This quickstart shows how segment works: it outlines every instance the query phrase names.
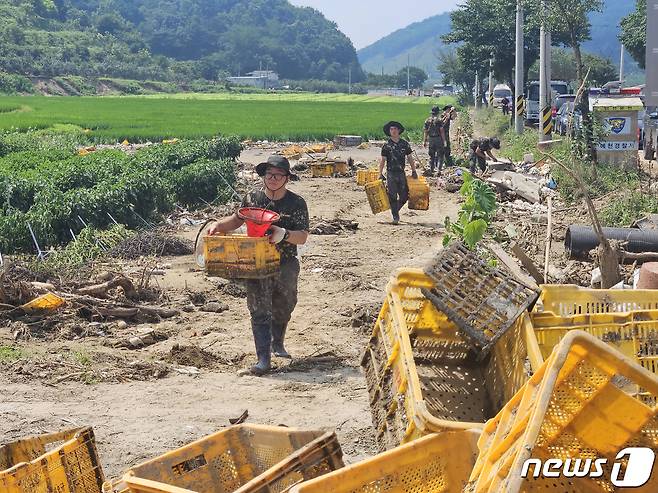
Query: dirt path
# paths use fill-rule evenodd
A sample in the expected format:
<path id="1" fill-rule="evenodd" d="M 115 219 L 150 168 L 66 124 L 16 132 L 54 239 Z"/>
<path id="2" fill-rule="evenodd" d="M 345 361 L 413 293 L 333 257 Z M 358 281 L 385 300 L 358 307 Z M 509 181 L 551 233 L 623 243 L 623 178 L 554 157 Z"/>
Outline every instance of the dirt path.
<path id="1" fill-rule="evenodd" d="M 117 359 L 163 361 L 174 345 L 198 345 L 213 355 L 214 363 L 195 376 L 172 373 L 163 379 L 89 384 L 75 382 L 47 383 L 47 379 L 28 378 L 0 370 L 0 434 L 6 442 L 22 436 L 80 425 L 93 425 L 107 477 L 116 477 L 124 468 L 227 426 L 228 420 L 249 409 L 249 423 L 284 424 L 292 427 L 336 429 L 348 462 L 376 452 L 365 384 L 358 363 L 370 327 L 352 328 L 351 319 L 354 308 L 381 303 L 388 276 L 398 267 L 423 265 L 439 249 L 444 216 L 456 216 L 456 197 L 433 187 L 430 212 L 402 210 L 402 224 L 396 227 L 388 224 L 388 214 L 371 215 L 363 189 L 356 186 L 354 179 L 313 179 L 306 177 L 291 187 L 307 199 L 312 217 L 353 219 L 359 223 L 358 231 L 326 236 L 313 236 L 303 251 L 299 301 L 289 329 L 288 348 L 298 361 L 288 369 L 286 361 L 275 361 L 279 371 L 262 378 L 237 376 L 237 371 L 253 363 L 254 351 L 245 299 L 218 292 L 219 280 L 206 278 L 188 257 L 165 259 L 172 266 L 159 281 L 172 303 L 186 299 L 186 290 L 227 303 L 230 309 L 220 314 L 194 311 L 156 326 L 170 337 L 143 350 L 113 349 L 103 346 L 103 337 L 87 337 L 80 340 L 20 343 L 25 351 L 59 354 L 80 354 L 99 362 Z M 330 354 L 338 357 L 335 362 L 312 363 L 298 359 L 312 354 Z M 241 160 L 257 164 L 268 151 L 246 151 Z M 355 157 L 362 160 L 374 160 L 379 150 L 371 149 Z M 0 328 L 0 345 L 10 341 L 9 329 Z M 191 228 L 183 234 L 191 238 L 196 232 Z"/>

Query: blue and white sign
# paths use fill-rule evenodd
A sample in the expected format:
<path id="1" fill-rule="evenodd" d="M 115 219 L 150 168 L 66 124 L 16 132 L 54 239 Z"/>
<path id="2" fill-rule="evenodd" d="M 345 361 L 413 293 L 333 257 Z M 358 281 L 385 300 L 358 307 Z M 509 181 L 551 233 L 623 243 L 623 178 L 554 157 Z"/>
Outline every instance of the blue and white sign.
<path id="1" fill-rule="evenodd" d="M 630 135 L 632 126 L 630 117 L 609 117 L 604 119 L 604 127 L 607 133 L 608 132 L 610 137 L 620 135 Z"/>

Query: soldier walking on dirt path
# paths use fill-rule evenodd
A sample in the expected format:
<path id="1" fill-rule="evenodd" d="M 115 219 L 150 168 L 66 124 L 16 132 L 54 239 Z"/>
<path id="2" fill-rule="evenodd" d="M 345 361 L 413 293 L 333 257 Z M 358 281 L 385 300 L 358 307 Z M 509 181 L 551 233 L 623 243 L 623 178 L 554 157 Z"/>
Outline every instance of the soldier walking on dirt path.
<path id="1" fill-rule="evenodd" d="M 453 166 L 454 164 L 453 159 L 451 153 L 451 149 L 450 130 L 451 122 L 457 117 L 457 113 L 453 105 L 447 105 L 443 107 L 443 112 L 442 116 L 443 122 L 443 127 L 445 135 L 445 140 L 443 149 L 444 153 L 443 157 L 443 161 L 446 166 Z"/>
<path id="2" fill-rule="evenodd" d="M 431 116 L 427 118 L 424 124 L 424 132 L 423 147 L 427 147 L 429 142 L 429 148 L 430 166 L 429 173 L 425 172 L 427 176 L 433 176 L 436 168 L 438 167 L 438 174 L 440 175 L 442 170 L 444 157 L 444 149 L 446 141 L 443 118 L 439 114 L 441 109 L 435 105 L 431 110 Z"/>
<path id="3" fill-rule="evenodd" d="M 241 207 L 255 207 L 268 209 L 280 213 L 281 219 L 268 230 L 270 243 L 275 244 L 281 256 L 280 271 L 277 276 L 263 279 L 249 279 L 246 283 L 248 308 L 250 312 L 252 329 L 258 361 L 250 370 L 252 374 L 262 375 L 271 369 L 271 354 L 284 358 L 291 358 L 284 345 L 287 326 L 297 302 L 298 280 L 300 265 L 297 255 L 297 245 L 305 244 L 309 234 L 309 215 L 307 205 L 304 199 L 286 188 L 289 181 L 298 179 L 297 175 L 291 174 L 289 161 L 283 156 L 269 156 L 267 161 L 256 165 L 256 173 L 263 178 L 264 189 L 250 192 L 243 199 Z M 218 221 L 208 230 L 208 234 L 226 233 L 238 229 L 243 223 L 236 213 Z"/>
<path id="4" fill-rule="evenodd" d="M 416 164 L 412 158 L 413 152 L 409 143 L 399 136 L 405 131 L 404 127 L 401 123 L 394 121 L 390 121 L 383 128 L 385 134 L 389 136 L 389 140 L 383 145 L 381 152 L 381 159 L 379 169 L 380 179 L 387 184 L 387 191 L 393 219 L 393 224 L 399 224 L 399 212 L 402 206 L 408 201 L 409 191 L 405 173 L 405 161 L 408 161 L 412 170 L 412 177 L 417 180 Z M 385 178 L 383 172 L 385 164 L 387 173 Z"/>

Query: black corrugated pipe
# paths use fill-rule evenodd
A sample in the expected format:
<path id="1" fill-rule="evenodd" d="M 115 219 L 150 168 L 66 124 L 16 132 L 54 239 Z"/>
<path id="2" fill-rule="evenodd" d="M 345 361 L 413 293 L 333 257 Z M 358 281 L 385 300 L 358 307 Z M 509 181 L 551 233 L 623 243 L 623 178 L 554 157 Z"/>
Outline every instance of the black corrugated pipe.
<path id="1" fill-rule="evenodd" d="M 627 242 L 625 251 L 638 253 L 645 252 L 658 252 L 658 230 L 642 230 L 635 228 L 612 228 L 606 227 L 602 229 L 607 239 L 612 240 L 618 240 Z M 587 256 L 588 252 L 599 245 L 598 237 L 591 226 L 572 225 L 567 228 L 564 245 L 567 252 L 570 258 L 581 258 Z"/>

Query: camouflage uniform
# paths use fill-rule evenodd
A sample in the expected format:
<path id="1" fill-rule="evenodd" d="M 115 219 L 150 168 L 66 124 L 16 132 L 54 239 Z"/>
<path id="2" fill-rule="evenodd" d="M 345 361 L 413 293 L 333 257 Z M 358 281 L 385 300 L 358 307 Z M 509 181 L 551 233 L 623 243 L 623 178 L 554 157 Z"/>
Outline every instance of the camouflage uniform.
<path id="1" fill-rule="evenodd" d="M 471 173 L 476 173 L 476 165 L 483 173 L 487 167 L 487 163 L 485 158 L 478 156 L 476 152 L 479 148 L 481 152 L 486 152 L 492 150 L 492 146 L 490 138 L 484 138 L 476 139 L 472 140 L 470 147 L 471 152 L 470 153 L 470 169 Z"/>
<path id="2" fill-rule="evenodd" d="M 276 245 L 281 255 L 280 271 L 276 276 L 264 279 L 251 279 L 246 281 L 248 310 L 250 311 L 252 328 L 257 354 L 260 360 L 261 355 L 268 359 L 273 345 L 282 344 L 291 315 L 297 303 L 298 281 L 300 266 L 297 256 L 297 246 L 284 241 Z M 309 214 L 305 199 L 287 189 L 286 195 L 282 199 L 274 201 L 268 198 L 263 191 L 253 191 L 246 195 L 242 202 L 242 207 L 256 207 L 265 208 L 280 213 L 282 218 L 275 225 L 291 231 L 309 231 Z"/>
<path id="3" fill-rule="evenodd" d="M 429 151 L 431 172 L 433 173 L 437 165 L 440 172 L 443 166 L 444 148 L 444 142 L 440 132 L 443 125 L 443 121 L 439 115 L 431 115 L 425 122 L 424 127 L 428 134 Z"/>
<path id="4" fill-rule="evenodd" d="M 445 141 L 443 149 L 443 161 L 446 166 L 453 166 L 453 160 L 451 154 L 450 128 L 452 119 L 448 118 L 444 123 L 443 127 L 445 136 Z"/>
<path id="5" fill-rule="evenodd" d="M 387 190 L 392 214 L 394 221 L 399 221 L 399 211 L 407 201 L 409 193 L 408 186 L 406 179 L 405 170 L 407 156 L 412 154 L 412 150 L 409 144 L 406 140 L 400 139 L 397 143 L 390 139 L 382 146 L 381 156 L 386 158 L 386 163 L 387 174 L 386 178 L 387 184 Z"/>

